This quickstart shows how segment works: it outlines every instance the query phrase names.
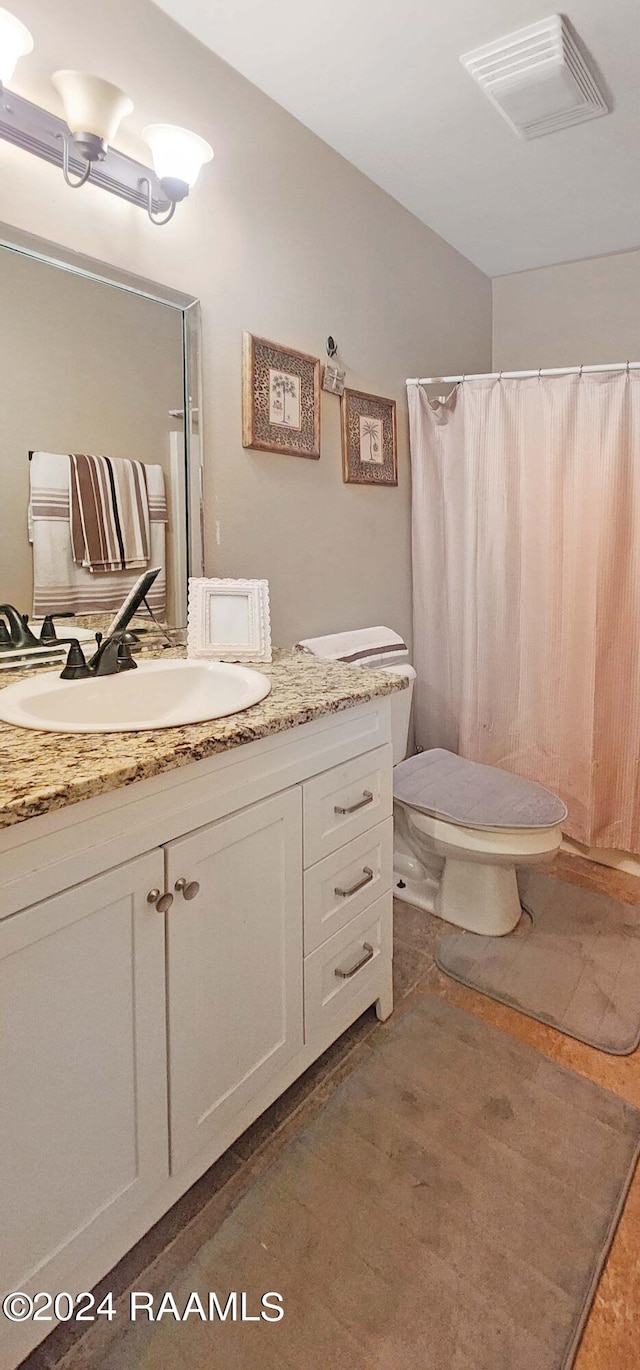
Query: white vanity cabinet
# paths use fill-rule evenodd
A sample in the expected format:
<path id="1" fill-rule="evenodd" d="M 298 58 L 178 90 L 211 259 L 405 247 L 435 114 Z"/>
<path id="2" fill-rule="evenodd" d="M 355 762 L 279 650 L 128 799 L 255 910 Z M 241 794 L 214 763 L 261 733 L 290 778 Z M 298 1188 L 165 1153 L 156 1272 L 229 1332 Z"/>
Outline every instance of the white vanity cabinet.
<path id="1" fill-rule="evenodd" d="M 142 1213 L 168 1175 L 163 921 L 145 896 L 164 879 L 162 853 L 155 851 L 39 903 L 0 923 L 0 1168 L 1 1180 L 0 1264 L 4 1292 L 19 1290 L 30 1295 L 67 1289 L 70 1272 L 77 1271 L 134 1215 Z M 7 1324 L 1 1329 L 8 1344 L 2 1366 L 15 1364 L 34 1341 L 28 1335 L 39 1328 Z M 51 1322 L 40 1324 L 40 1337 L 51 1329 Z"/>
<path id="2" fill-rule="evenodd" d="M 179 1174 L 189 1160 L 206 1146 L 214 1147 L 219 1130 L 303 1047 L 301 880 L 302 795 L 298 786 L 166 846 L 166 890 L 176 892 L 167 919 L 167 966 L 172 1174 Z"/>
<path id="3" fill-rule="evenodd" d="M 14 1290 L 80 1293 L 91 1288 L 218 1157 L 370 1004 L 386 1019 L 392 1008 L 392 757 L 389 701 L 382 697 L 0 831 L 0 1297 Z M 0 1320 L 0 1370 L 12 1370 L 54 1324 Z"/>

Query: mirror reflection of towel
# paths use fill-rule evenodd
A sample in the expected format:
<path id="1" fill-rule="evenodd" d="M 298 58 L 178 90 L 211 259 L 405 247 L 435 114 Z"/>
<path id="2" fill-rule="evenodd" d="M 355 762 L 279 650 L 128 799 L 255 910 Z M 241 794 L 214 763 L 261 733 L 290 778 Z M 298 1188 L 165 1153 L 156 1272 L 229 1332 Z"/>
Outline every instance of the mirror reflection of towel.
<path id="1" fill-rule="evenodd" d="M 68 610 L 78 613 L 113 613 L 118 609 L 139 575 L 139 571 L 118 571 L 96 575 L 74 562 L 70 537 L 69 454 L 34 452 L 30 466 L 29 538 L 33 545 L 34 589 L 33 613 L 35 617 Z M 166 612 L 166 538 L 167 510 L 164 475 L 161 465 L 144 465 L 149 505 L 150 555 L 151 564 L 162 568 L 147 597 L 155 613 L 162 618 Z"/>
<path id="2" fill-rule="evenodd" d="M 72 549 L 75 562 L 94 572 L 113 572 L 118 570 L 145 569 L 149 562 L 149 508 L 144 466 L 141 462 L 87 454 L 70 454 L 70 520 Z"/>

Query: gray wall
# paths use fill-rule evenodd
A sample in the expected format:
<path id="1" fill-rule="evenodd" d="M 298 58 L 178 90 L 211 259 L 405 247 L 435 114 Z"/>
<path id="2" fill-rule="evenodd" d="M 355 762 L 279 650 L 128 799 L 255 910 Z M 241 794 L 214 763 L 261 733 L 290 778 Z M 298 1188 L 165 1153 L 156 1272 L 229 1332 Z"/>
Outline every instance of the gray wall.
<path id="1" fill-rule="evenodd" d="M 105 0 L 100 7 L 98 46 L 83 0 L 14 0 L 13 11 L 33 30 L 37 48 L 19 66 L 13 85 L 27 97 L 55 109 L 49 74 L 59 66 L 91 69 L 123 86 L 135 100 L 135 111 L 117 136 L 120 149 L 143 160 L 149 156 L 138 134 L 147 122 L 159 119 L 191 126 L 214 144 L 216 157 L 168 228 L 150 226 L 141 211 L 89 186 L 72 193 L 58 171 L 4 144 L 0 144 L 0 219 L 202 298 L 204 343 L 207 572 L 211 574 L 266 577 L 270 580 L 274 640 L 289 644 L 302 635 L 385 622 L 408 635 L 411 623 L 410 488 L 405 382 L 407 375 L 488 369 L 491 358 L 491 284 L 485 276 L 284 111 L 172 23 L 147 0 Z M 347 487 L 342 483 L 338 399 L 322 397 L 322 455 L 319 462 L 243 450 L 241 443 L 241 337 L 243 328 L 322 357 L 327 333 L 336 336 L 351 386 L 397 399 L 401 481 L 397 490 Z"/>
<path id="2" fill-rule="evenodd" d="M 493 362 L 495 369 L 519 369 L 640 360 L 640 250 L 568 263 L 497 278 L 493 282 L 494 317 L 493 322 L 494 343 Z"/>

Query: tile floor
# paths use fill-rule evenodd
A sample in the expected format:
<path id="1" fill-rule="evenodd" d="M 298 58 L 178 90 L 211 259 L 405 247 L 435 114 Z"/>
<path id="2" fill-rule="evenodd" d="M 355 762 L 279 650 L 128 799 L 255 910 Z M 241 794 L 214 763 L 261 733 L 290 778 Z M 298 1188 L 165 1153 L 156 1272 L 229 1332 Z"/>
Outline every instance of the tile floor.
<path id="1" fill-rule="evenodd" d="M 130 1287 L 158 1290 L 171 1288 L 171 1281 L 211 1235 L 283 1143 L 317 1113 L 345 1075 L 351 1072 L 384 1030 L 370 1010 L 266 1112 L 102 1282 L 102 1291 L 111 1290 L 124 1300 Z M 640 1050 L 626 1058 L 606 1056 L 444 977 L 433 962 L 433 945 L 446 925 L 398 901 L 395 907 L 395 950 L 394 969 L 396 1004 L 394 1019 L 424 995 L 438 995 L 496 1026 L 640 1106 Z M 633 1183 L 595 1298 L 575 1364 L 575 1370 L 636 1370 L 640 1364 L 640 1167 Z M 113 1367 L 113 1331 L 104 1325 L 78 1341 L 68 1326 L 61 1327 L 23 1363 L 25 1370 L 97 1370 Z M 549 870 L 564 879 L 593 888 L 629 903 L 640 903 L 640 879 L 563 853 Z M 304 1364 L 315 1365 L 322 1347 L 316 1346 Z"/>

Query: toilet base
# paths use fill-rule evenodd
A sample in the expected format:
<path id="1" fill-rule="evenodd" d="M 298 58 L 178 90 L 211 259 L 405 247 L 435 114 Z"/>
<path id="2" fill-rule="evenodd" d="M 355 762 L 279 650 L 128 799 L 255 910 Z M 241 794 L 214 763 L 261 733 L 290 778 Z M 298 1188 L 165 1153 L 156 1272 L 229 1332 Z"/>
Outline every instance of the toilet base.
<path id="1" fill-rule="evenodd" d="M 434 913 L 439 884 L 438 880 L 410 881 L 394 872 L 394 898 L 398 899 L 430 913 Z"/>
<path id="2" fill-rule="evenodd" d="M 402 839 L 403 835 L 402 825 L 396 812 L 395 819 L 393 872 L 393 887 L 394 897 L 430 913 L 434 913 L 444 861 L 434 855 L 433 865 L 428 867 L 413 854 Z"/>
<path id="3" fill-rule="evenodd" d="M 517 883 L 515 865 L 488 865 L 447 857 L 434 908 L 436 915 L 466 930 L 489 936 L 501 936 L 510 933 L 518 923 L 522 913 Z"/>
<path id="4" fill-rule="evenodd" d="M 515 865 L 493 865 L 447 857 L 440 876 L 423 865 L 413 856 L 408 859 L 404 852 L 394 853 L 394 897 L 429 912 L 458 927 L 487 936 L 502 936 L 514 931 L 522 912 L 517 884 Z"/>

